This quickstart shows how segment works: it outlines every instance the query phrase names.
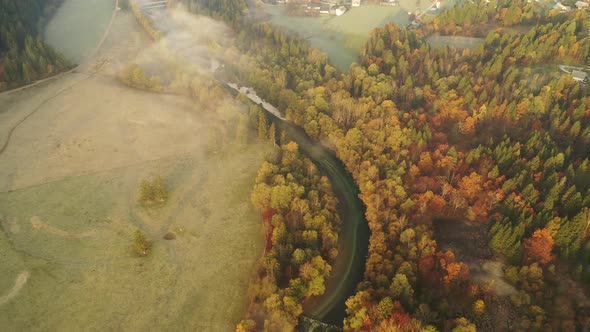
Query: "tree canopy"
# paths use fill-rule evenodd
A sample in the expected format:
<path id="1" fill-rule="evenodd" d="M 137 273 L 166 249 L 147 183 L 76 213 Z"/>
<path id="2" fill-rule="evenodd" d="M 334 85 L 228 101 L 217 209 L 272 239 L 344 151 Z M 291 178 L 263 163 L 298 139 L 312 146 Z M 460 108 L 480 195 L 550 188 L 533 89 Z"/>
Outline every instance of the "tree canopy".
<path id="1" fill-rule="evenodd" d="M 46 18 L 59 6 L 62 0 L 1 0 L 0 5 L 0 91 L 12 88 L 51 76 L 70 67 L 70 62 L 42 41 L 41 37 Z"/>

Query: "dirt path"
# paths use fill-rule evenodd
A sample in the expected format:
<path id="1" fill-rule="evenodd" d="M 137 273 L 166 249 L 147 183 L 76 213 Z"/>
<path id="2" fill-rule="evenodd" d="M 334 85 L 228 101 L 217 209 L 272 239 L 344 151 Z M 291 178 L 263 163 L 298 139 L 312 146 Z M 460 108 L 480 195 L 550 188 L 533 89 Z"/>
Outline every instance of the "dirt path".
<path id="1" fill-rule="evenodd" d="M 3 92 L 0 92 L 0 96 L 6 95 L 27 89 L 41 84 L 47 82 L 60 78 L 73 73 L 80 68 L 82 64 L 78 64 L 73 68 L 65 72 L 59 73 L 53 76 L 44 79 L 38 80 L 30 84 Z M 106 39 L 111 29 L 115 19 L 117 11 L 119 10 L 119 0 L 115 0 L 115 4 L 111 18 L 103 36 L 98 44 L 91 54 L 87 59 L 93 59 L 102 45 Z M 82 63 L 87 62 L 86 60 Z"/>
<path id="2" fill-rule="evenodd" d="M 66 72 L 50 77 L 43 79 L 22 87 L 0 93 L 0 95 L 9 94 L 27 89 L 43 83 L 75 73 L 79 69 L 85 64 L 92 62 L 102 45 L 107 38 L 110 32 L 116 17 L 119 6 L 119 0 L 115 0 L 115 5 L 111 19 L 100 41 L 87 60 L 83 60 L 82 63 L 71 69 Z M 15 123 L 8 131 L 8 133 L 4 142 L 0 148 L 0 157 L 7 147 L 14 132 L 19 126 L 43 107 L 46 103 L 60 95 L 64 92 L 72 88 L 72 87 L 81 82 L 79 81 L 59 91 L 52 96 L 46 99 L 38 106 L 23 118 Z"/>
<path id="3" fill-rule="evenodd" d="M 5 295 L 1 297 L 0 298 L 0 306 L 5 304 L 15 297 L 28 280 L 30 274 L 26 271 L 22 271 L 17 277 L 15 281 L 15 284 L 11 290 Z"/>
<path id="4" fill-rule="evenodd" d="M 61 230 L 51 226 L 44 222 L 37 216 L 33 216 L 30 220 L 33 229 L 45 231 L 47 233 L 55 235 L 66 238 L 83 238 L 92 237 L 96 236 L 96 232 L 94 230 L 88 231 L 81 233 L 72 233 Z"/>
<path id="5" fill-rule="evenodd" d="M 119 0 L 115 0 L 115 4 L 111 18 L 107 27 L 100 41 L 89 57 L 80 64 L 66 72 L 58 74 L 48 78 L 40 80 L 26 86 L 3 92 L 0 95 L 8 94 L 27 89 L 37 85 L 75 73 L 79 69 L 84 65 L 89 63 L 94 59 L 100 48 L 105 41 L 109 34 L 113 25 L 119 5 Z M 20 120 L 15 123 L 11 128 L 9 128 L 7 136 L 3 144 L 0 148 L 0 157 L 6 149 L 9 143 L 13 133 L 19 126 L 43 107 L 46 103 L 62 94 L 63 93 L 82 81 L 78 81 L 59 91 L 52 96 L 46 99 L 28 114 Z"/>
<path id="6" fill-rule="evenodd" d="M 35 108 L 29 113 L 20 120 L 16 122 L 13 126 L 9 128 L 8 132 L 3 144 L 0 148 L 0 158 L 8 146 L 15 130 L 28 119 L 36 113 L 41 109 L 42 109 L 45 104 L 56 98 L 82 81 L 77 81 L 72 84 L 60 90 L 56 93 L 50 97 L 44 100 Z M 71 71 L 67 74 L 72 73 Z"/>

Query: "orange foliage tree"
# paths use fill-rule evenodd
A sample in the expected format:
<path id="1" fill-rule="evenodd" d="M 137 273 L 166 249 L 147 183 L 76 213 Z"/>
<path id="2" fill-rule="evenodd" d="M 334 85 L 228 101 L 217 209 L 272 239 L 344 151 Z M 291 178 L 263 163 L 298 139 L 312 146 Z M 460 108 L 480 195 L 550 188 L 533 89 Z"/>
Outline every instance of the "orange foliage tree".
<path id="1" fill-rule="evenodd" d="M 482 180 L 481 176 L 474 172 L 469 175 L 462 178 L 459 184 L 460 189 L 465 198 L 472 202 L 473 202 L 475 198 L 479 195 L 482 190 Z"/>
<path id="2" fill-rule="evenodd" d="M 524 251 L 526 259 L 531 260 L 537 261 L 542 264 L 547 264 L 553 260 L 552 250 L 554 245 L 554 240 L 549 229 L 545 228 L 543 229 L 539 229 L 534 232 L 531 237 L 524 241 Z"/>

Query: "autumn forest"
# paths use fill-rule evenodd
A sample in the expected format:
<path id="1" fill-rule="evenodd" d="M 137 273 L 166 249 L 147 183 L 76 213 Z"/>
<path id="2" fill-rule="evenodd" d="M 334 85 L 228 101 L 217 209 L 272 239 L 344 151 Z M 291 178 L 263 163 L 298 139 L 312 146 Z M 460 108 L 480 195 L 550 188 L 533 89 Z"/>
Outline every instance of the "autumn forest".
<path id="1" fill-rule="evenodd" d="M 363 281 L 358 285 L 357 293 L 348 300 L 344 329 L 352 331 L 485 330 L 580 330 L 589 325 L 587 290 L 590 279 L 590 152 L 590 99 L 587 88 L 566 75 L 546 74 L 561 64 L 587 66 L 590 61 L 590 18 L 588 12 L 537 12 L 525 1 L 480 2 L 454 8 L 414 31 L 391 25 L 373 31 L 357 62 L 344 74 L 334 69 L 325 56 L 302 41 L 267 24 L 245 24 L 238 36 L 237 52 L 249 54 L 231 67 L 243 81 L 255 88 L 309 134 L 333 148 L 357 181 L 371 231 L 369 252 Z M 513 291 L 501 297 L 491 284 L 478 284 L 470 274 L 470 263 L 461 260 L 469 254 L 442 247 L 434 233 L 435 223 L 441 219 L 458 219 L 478 229 L 479 238 L 465 238 L 461 241 L 481 241 L 494 259 L 503 263 L 502 274 Z M 431 48 L 423 39 L 432 33 L 485 36 L 484 44 L 473 49 Z M 238 327 L 247 330 L 268 329 L 273 319 L 258 319 Z M 271 306 L 279 310 L 291 310 L 286 297 Z M 527 29 L 524 33 L 509 29 L 517 24 Z"/>
<path id="2" fill-rule="evenodd" d="M 338 325 L 346 331 L 587 331 L 590 323 L 590 87 L 562 70 L 563 66 L 590 70 L 590 10 L 563 11 L 547 8 L 536 1 L 484 0 L 466 1 L 407 28 L 390 22 L 370 33 L 357 61 L 344 71 L 331 64 L 330 59 L 307 40 L 261 19 L 253 0 L 178 0 L 192 14 L 209 16 L 228 24 L 233 43 L 225 49 L 213 42 L 224 66 L 215 74 L 163 63 L 177 72 L 163 78 L 146 73 L 136 63 L 122 67 L 117 78 L 128 86 L 158 93 L 185 95 L 202 104 L 217 105 L 228 93 L 225 79 L 252 89 L 315 142 L 334 153 L 355 183 L 370 233 L 362 278 L 346 301 L 345 317 Z M 249 286 L 248 309 L 235 331 L 293 331 L 300 327 L 301 317 L 314 298 L 323 294 L 340 253 L 339 241 L 344 224 L 337 188 L 313 158 L 277 125 L 277 120 L 242 95 L 234 98 L 245 107 L 237 126 L 219 135 L 241 144 L 252 141 L 274 147 L 260 166 L 249 197 L 264 226 L 264 248 Z M 0 0 L 0 91 L 21 86 L 72 68 L 71 64 L 41 40 L 42 21 L 50 16 L 59 1 L 34 1 Z M 471 48 L 433 47 L 426 40 L 432 36 L 478 37 L 482 42 Z M 135 6 L 133 13 L 154 40 L 163 37 Z"/>

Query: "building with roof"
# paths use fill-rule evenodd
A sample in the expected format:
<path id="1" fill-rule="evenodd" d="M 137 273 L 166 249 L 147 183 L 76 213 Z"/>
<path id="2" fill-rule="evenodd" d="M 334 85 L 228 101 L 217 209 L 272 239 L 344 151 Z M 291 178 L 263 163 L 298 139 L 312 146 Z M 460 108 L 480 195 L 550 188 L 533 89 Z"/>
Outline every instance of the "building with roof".
<path id="1" fill-rule="evenodd" d="M 572 72 L 572 76 L 574 80 L 579 82 L 588 83 L 590 79 L 588 76 L 588 74 L 586 72 L 574 69 Z"/>
<path id="2" fill-rule="evenodd" d="M 578 1 L 575 4 L 576 8 L 579 9 L 588 9 L 590 6 L 590 4 L 588 2 Z"/>
<path id="3" fill-rule="evenodd" d="M 553 9 L 557 9 L 561 11 L 567 11 L 571 10 L 571 7 L 563 5 L 562 3 L 558 2 L 553 6 Z"/>
<path id="4" fill-rule="evenodd" d="M 339 16 L 345 13 L 348 9 L 344 6 L 340 6 L 335 9 L 335 15 Z"/>
<path id="5" fill-rule="evenodd" d="M 350 4 L 354 7 L 359 7 L 361 3 L 361 0 L 352 0 L 352 4 Z"/>

